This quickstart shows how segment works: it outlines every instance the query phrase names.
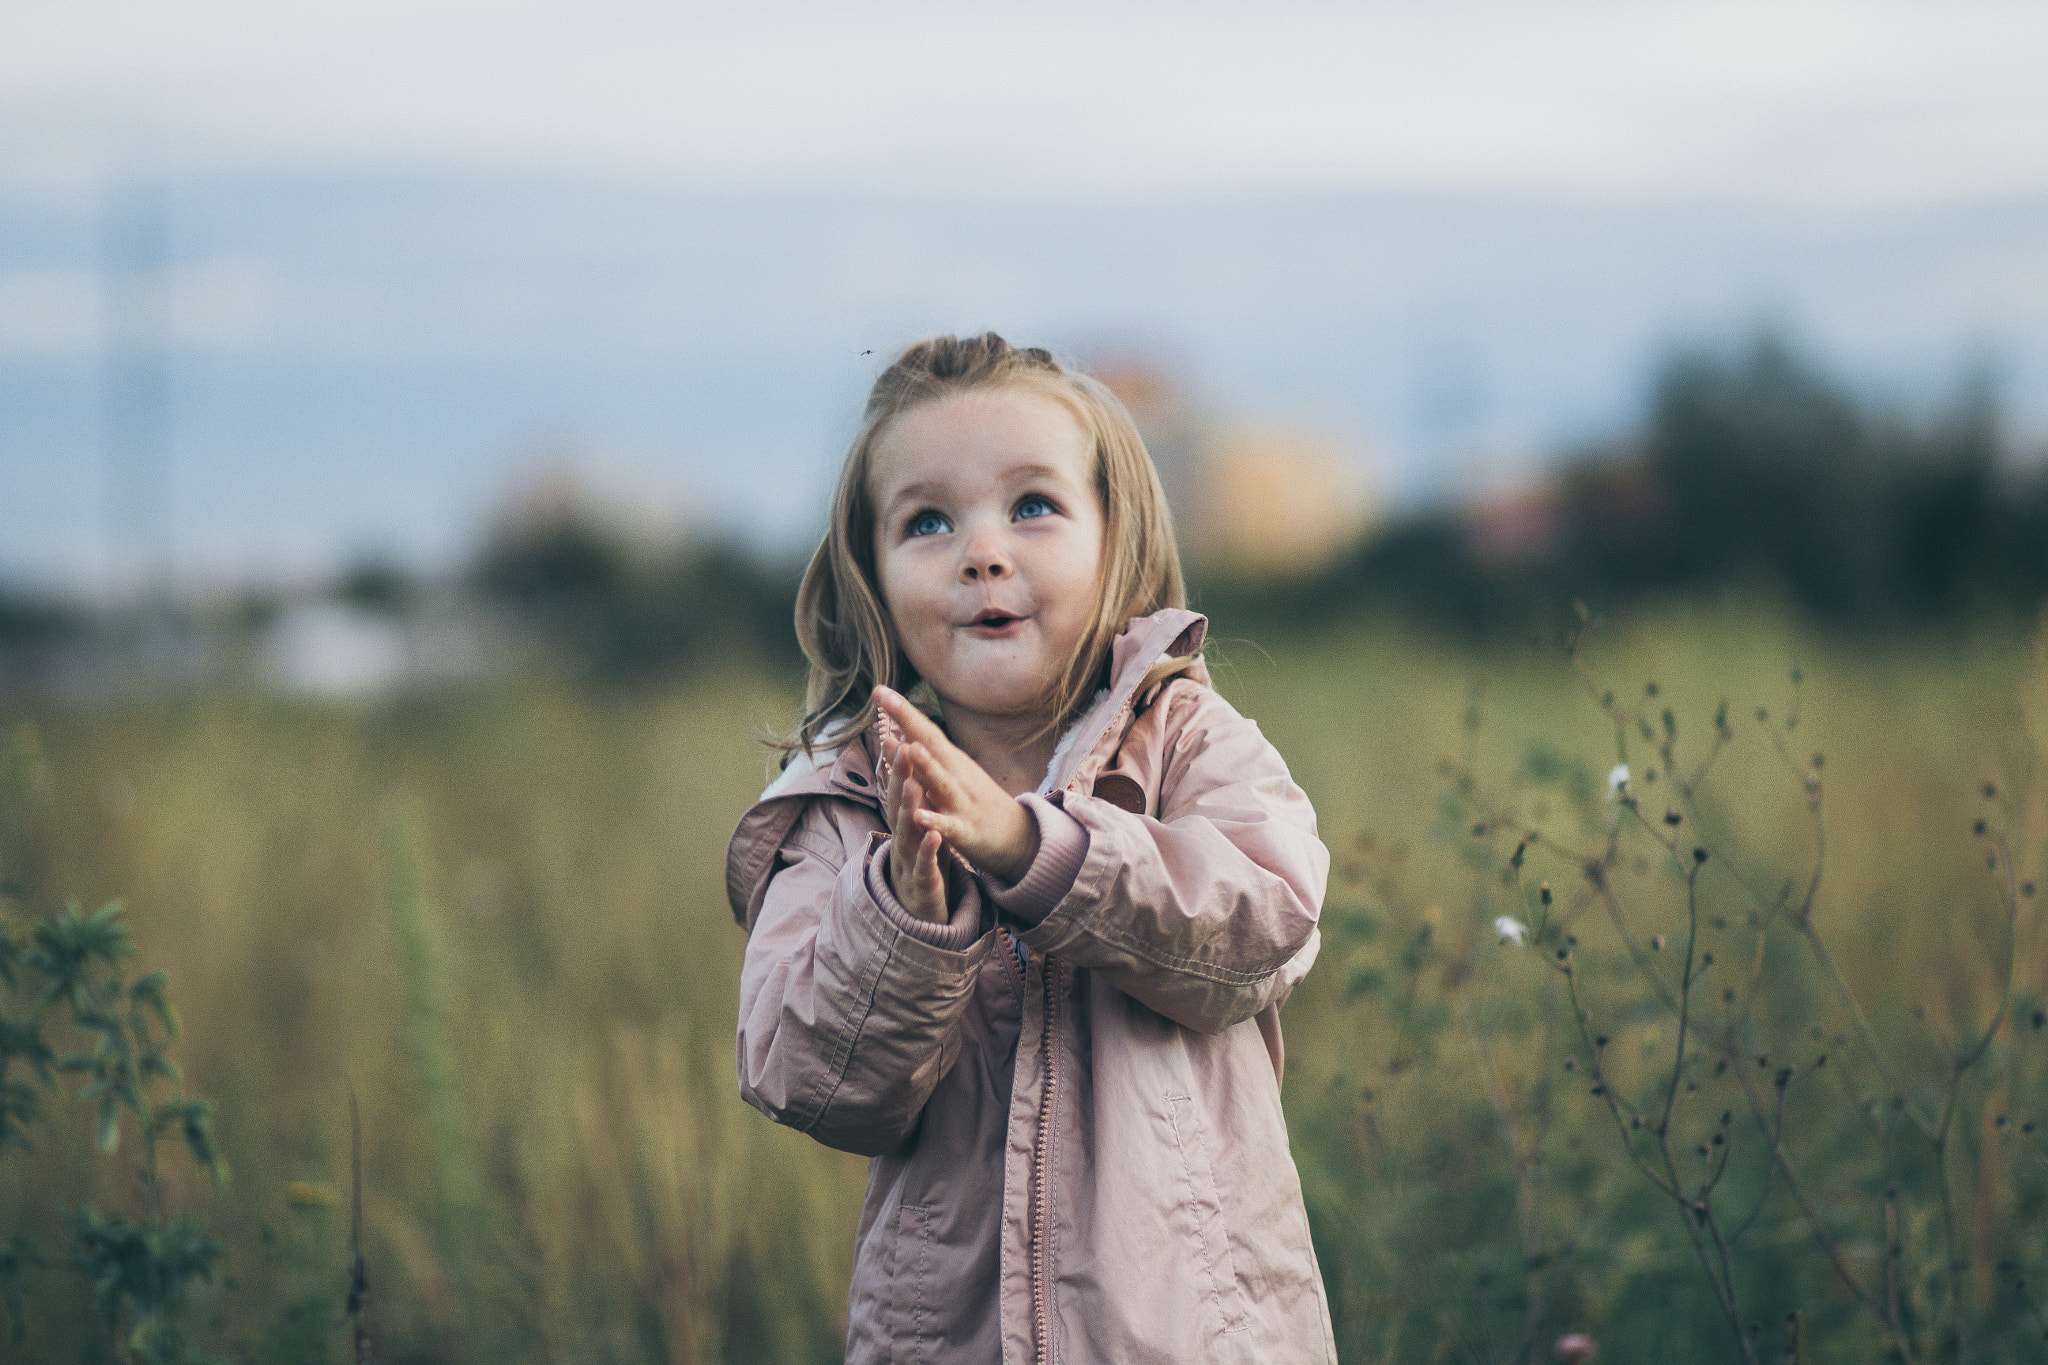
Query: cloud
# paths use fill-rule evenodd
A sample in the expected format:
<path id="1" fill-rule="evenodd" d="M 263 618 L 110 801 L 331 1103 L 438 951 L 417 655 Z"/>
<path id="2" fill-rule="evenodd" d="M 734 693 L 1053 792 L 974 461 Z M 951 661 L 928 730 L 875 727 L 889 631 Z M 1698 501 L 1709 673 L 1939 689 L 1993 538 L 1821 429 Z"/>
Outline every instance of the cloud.
<path id="1" fill-rule="evenodd" d="M 272 165 L 325 161 L 577 168 L 724 185 L 875 184 L 895 188 L 1098 192 L 1372 183 L 1903 200 L 2048 190 L 2048 8 L 2008 3 L 1645 4 L 1606 0 L 1391 3 L 942 5 L 882 0 L 860 6 L 786 3 L 720 7 L 463 0 L 310 7 L 219 0 L 173 7 L 88 1 L 15 10 L 0 67 L 0 123 L 19 129 L 0 158 L 83 132 L 109 148 L 156 144 L 178 161 Z"/>

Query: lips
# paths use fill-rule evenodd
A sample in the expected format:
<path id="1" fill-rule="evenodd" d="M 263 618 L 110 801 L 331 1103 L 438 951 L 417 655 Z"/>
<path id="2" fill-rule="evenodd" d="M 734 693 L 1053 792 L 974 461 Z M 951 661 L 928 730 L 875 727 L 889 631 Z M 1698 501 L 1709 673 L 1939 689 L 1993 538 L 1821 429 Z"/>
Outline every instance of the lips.
<path id="1" fill-rule="evenodd" d="M 1022 620 L 1023 618 L 991 608 L 978 614 L 967 623 L 969 628 L 1000 631 Z"/>

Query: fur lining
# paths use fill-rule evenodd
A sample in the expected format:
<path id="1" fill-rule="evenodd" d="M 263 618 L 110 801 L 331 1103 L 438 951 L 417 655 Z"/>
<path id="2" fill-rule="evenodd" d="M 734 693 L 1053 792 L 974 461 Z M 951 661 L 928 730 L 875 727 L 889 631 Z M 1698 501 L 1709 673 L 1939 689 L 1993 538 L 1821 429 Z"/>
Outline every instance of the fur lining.
<path id="1" fill-rule="evenodd" d="M 757 800 L 767 800 L 787 790 L 800 780 L 829 767 L 835 762 L 844 741 L 838 738 L 850 723 L 842 718 L 829 723 L 822 729 L 810 750 L 796 749 L 790 755 L 788 763 L 763 791 Z"/>
<path id="2" fill-rule="evenodd" d="M 1062 761 L 1072 747 L 1087 717 L 1095 711 L 1109 694 L 1107 688 L 1096 691 L 1089 704 L 1063 732 L 1048 762 L 1047 770 L 1035 793 L 1041 797 L 1050 795 L 1054 782 L 1054 778 L 1060 767 Z"/>

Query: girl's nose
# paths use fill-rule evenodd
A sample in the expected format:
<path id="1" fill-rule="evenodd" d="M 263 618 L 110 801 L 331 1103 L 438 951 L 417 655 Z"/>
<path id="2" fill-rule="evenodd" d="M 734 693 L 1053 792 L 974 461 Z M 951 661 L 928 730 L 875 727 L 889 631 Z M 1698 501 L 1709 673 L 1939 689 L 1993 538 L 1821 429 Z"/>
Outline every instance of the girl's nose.
<path id="1" fill-rule="evenodd" d="M 975 536 L 968 546 L 962 560 L 962 575 L 965 580 L 972 582 L 984 579 L 998 579 L 1008 576 L 1013 567 L 999 543 L 985 536 Z"/>

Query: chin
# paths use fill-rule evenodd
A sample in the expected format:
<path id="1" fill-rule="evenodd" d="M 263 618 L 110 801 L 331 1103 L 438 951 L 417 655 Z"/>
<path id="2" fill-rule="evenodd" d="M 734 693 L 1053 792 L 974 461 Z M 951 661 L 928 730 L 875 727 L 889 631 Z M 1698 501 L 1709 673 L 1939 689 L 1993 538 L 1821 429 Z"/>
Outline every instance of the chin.
<path id="1" fill-rule="evenodd" d="M 968 679 L 965 686 L 954 695 L 960 703 L 979 713 L 994 716 L 1028 716 L 1038 711 L 1044 697 L 1044 687 L 1028 688 L 1019 686 L 1014 672 L 1005 672 L 1002 676 L 990 679 Z"/>

